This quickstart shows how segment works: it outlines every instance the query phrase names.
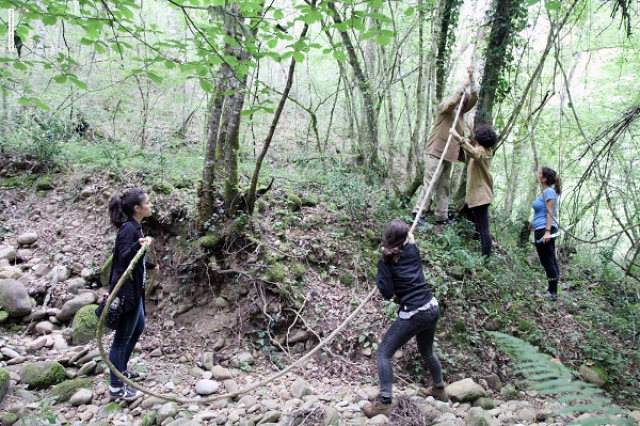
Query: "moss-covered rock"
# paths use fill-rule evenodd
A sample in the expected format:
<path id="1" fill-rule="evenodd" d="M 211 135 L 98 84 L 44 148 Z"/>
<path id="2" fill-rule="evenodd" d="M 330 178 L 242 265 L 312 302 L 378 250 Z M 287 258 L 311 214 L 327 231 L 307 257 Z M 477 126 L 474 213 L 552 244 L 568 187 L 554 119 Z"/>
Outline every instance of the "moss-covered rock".
<path id="1" fill-rule="evenodd" d="M 3 310 L 0 310 L 0 323 L 3 323 L 7 321 L 9 317 L 9 313 Z"/>
<path id="2" fill-rule="evenodd" d="M 307 271 L 305 267 L 302 263 L 295 261 L 297 262 L 293 262 L 289 267 L 289 270 L 292 276 L 297 280 L 301 279 L 305 274 Z"/>
<path id="3" fill-rule="evenodd" d="M 200 245 L 204 248 L 210 250 L 214 250 L 222 244 L 223 240 L 222 236 L 216 232 L 212 232 L 202 237 L 198 240 Z"/>
<path id="4" fill-rule="evenodd" d="M 10 426 L 17 423 L 19 419 L 17 415 L 16 414 L 12 412 L 8 412 L 8 413 L 3 414 L 0 420 L 1 424 L 5 426 L 5 425 Z"/>
<path id="5" fill-rule="evenodd" d="M 97 326 L 98 322 L 98 318 L 95 314 L 95 310 L 98 306 L 94 304 L 90 304 L 81 308 L 74 316 L 72 326 L 72 341 L 74 345 L 82 345 L 87 343 L 94 339 L 96 335 Z"/>
<path id="6" fill-rule="evenodd" d="M 286 280 L 286 272 L 284 268 L 281 264 L 275 264 L 270 267 L 267 271 L 266 276 L 267 281 L 281 283 Z"/>
<path id="7" fill-rule="evenodd" d="M 157 419 L 157 414 L 155 413 L 151 413 L 143 418 L 140 424 L 140 426 L 152 426 L 156 425 Z"/>
<path id="8" fill-rule="evenodd" d="M 116 413 L 120 413 L 124 410 L 122 406 L 115 402 L 110 402 L 109 404 L 102 406 L 98 412 L 98 417 L 101 418 L 107 417 L 111 414 Z"/>
<path id="9" fill-rule="evenodd" d="M 101 286 L 106 287 L 110 285 L 109 279 L 110 280 L 111 267 L 112 263 L 113 255 L 110 255 L 106 262 L 105 263 L 102 267 L 100 273 L 100 282 Z"/>
<path id="10" fill-rule="evenodd" d="M 475 407 L 480 407 L 485 410 L 490 410 L 495 408 L 495 404 L 493 400 L 491 398 L 485 397 L 481 397 L 472 402 L 472 406 Z"/>
<path id="11" fill-rule="evenodd" d="M 27 364 L 23 365 L 19 372 L 20 377 L 22 382 L 29 385 L 33 389 L 45 389 L 53 385 L 63 382 L 66 377 L 65 369 L 59 362 L 38 362 L 37 363 Z"/>
<path id="12" fill-rule="evenodd" d="M 298 195 L 291 191 L 289 191 L 286 195 L 287 204 L 290 210 L 292 211 L 296 211 L 300 210 L 301 206 L 303 205 L 302 200 Z"/>
<path id="13" fill-rule="evenodd" d="M 157 182 L 152 184 L 152 188 L 154 192 L 164 195 L 168 195 L 175 191 L 175 187 L 171 184 L 169 182 L 162 180 L 164 181 Z"/>
<path id="14" fill-rule="evenodd" d="M 6 395 L 8 391 L 10 383 L 10 375 L 8 370 L 1 368 L 0 369 L 0 403 Z"/>
<path id="15" fill-rule="evenodd" d="M 311 193 L 310 194 L 306 194 L 302 199 L 302 206 L 309 207 L 314 207 L 318 205 L 319 203 L 319 199 L 318 195 Z"/>
<path id="16" fill-rule="evenodd" d="M 37 190 L 42 191 L 46 191 L 50 190 L 54 188 L 53 181 L 52 177 L 49 175 L 41 175 L 36 181 L 35 185 Z"/>
<path id="17" fill-rule="evenodd" d="M 51 391 L 51 396 L 58 396 L 58 402 L 65 402 L 69 400 L 78 390 L 82 388 L 86 388 L 90 389 L 92 386 L 92 378 L 85 377 L 71 380 L 67 380 L 54 386 Z"/>

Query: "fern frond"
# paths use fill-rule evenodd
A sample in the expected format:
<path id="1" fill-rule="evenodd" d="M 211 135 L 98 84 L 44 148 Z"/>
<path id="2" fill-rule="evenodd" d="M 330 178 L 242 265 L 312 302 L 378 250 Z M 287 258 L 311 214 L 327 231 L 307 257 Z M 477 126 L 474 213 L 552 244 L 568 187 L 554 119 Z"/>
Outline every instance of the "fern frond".
<path id="1" fill-rule="evenodd" d="M 590 426 L 612 424 L 610 425 L 630 426 L 635 424 L 629 417 L 627 413 L 618 407 L 612 407 L 611 399 L 600 395 L 604 391 L 591 384 L 578 380 L 574 380 L 574 372 L 568 368 L 551 360 L 549 355 L 541 353 L 538 348 L 518 338 L 497 332 L 486 332 L 494 338 L 500 347 L 518 361 L 519 365 L 515 368 L 516 372 L 525 376 L 528 381 L 536 383 L 530 386 L 541 394 L 550 395 L 558 395 L 556 401 L 562 403 L 574 402 L 578 404 L 568 406 L 554 413 L 557 414 L 593 413 L 593 417 L 573 422 L 571 426 Z"/>

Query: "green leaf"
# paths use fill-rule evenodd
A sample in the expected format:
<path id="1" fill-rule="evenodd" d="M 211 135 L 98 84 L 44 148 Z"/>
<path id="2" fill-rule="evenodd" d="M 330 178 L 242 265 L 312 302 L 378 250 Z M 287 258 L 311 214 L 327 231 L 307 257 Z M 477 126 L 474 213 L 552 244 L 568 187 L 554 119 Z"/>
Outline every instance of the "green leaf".
<path id="1" fill-rule="evenodd" d="M 41 19 L 44 24 L 50 26 L 55 25 L 57 21 L 57 18 L 54 16 L 42 16 Z"/>
<path id="2" fill-rule="evenodd" d="M 346 54 L 340 50 L 334 50 L 333 52 L 333 56 L 336 60 L 341 61 L 347 60 L 346 59 Z"/>
<path id="3" fill-rule="evenodd" d="M 380 45 L 386 45 L 390 44 L 391 40 L 387 37 L 381 34 L 379 34 L 376 38 L 377 43 Z"/>
<path id="4" fill-rule="evenodd" d="M 33 103 L 34 104 L 43 110 L 48 111 L 51 109 L 45 104 L 37 98 L 32 98 L 31 100 Z"/>
<path id="5" fill-rule="evenodd" d="M 276 48 L 278 43 L 278 40 L 276 39 L 272 39 L 267 42 L 267 46 L 272 49 Z"/>
<path id="6" fill-rule="evenodd" d="M 213 3 L 214 6 L 224 6 L 225 4 L 225 0 L 214 0 Z"/>
<path id="7" fill-rule="evenodd" d="M 30 104 L 31 102 L 29 98 L 24 97 L 20 97 L 17 102 L 20 106 L 21 105 L 25 106 Z"/>
<path id="8" fill-rule="evenodd" d="M 76 78 L 69 77 L 69 80 L 75 85 L 79 88 L 83 90 L 87 90 L 88 88 L 87 84 L 80 80 Z"/>
<path id="9" fill-rule="evenodd" d="M 170 60 L 166 60 L 165 59 L 164 64 L 167 69 L 174 69 L 176 66 L 174 62 L 175 61 Z"/>
<path id="10" fill-rule="evenodd" d="M 284 18 L 284 14 L 282 10 L 278 9 L 274 11 L 273 16 L 274 19 L 280 19 Z"/>
<path id="11" fill-rule="evenodd" d="M 364 335 L 360 335 L 358 338 L 358 342 L 360 343 L 363 342 L 366 338 L 367 337 L 363 334 Z"/>
<path id="12" fill-rule="evenodd" d="M 20 70 L 27 70 L 27 67 L 24 63 L 16 61 L 17 62 L 13 62 L 13 67 Z"/>
<path id="13" fill-rule="evenodd" d="M 163 80 L 162 77 L 161 77 L 156 74 L 152 72 L 146 72 L 147 77 L 154 82 L 158 84 L 161 84 Z"/>
<path id="14" fill-rule="evenodd" d="M 81 37 L 80 43 L 84 45 L 89 46 L 94 44 L 94 40 L 93 40 L 83 37 L 82 39 Z"/>
<path id="15" fill-rule="evenodd" d="M 213 91 L 213 87 L 212 83 L 206 80 L 202 79 L 200 79 L 199 82 L 202 89 L 207 92 L 211 92 Z"/>
<path id="16" fill-rule="evenodd" d="M 545 2 L 545 6 L 547 10 L 556 10 L 560 8 L 562 3 L 558 0 L 548 0 Z"/>
<path id="17" fill-rule="evenodd" d="M 54 77 L 53 76 L 53 80 L 57 83 L 62 84 L 66 83 L 67 79 L 68 78 L 64 75 L 59 75 Z"/>
<path id="18" fill-rule="evenodd" d="M 378 35 L 377 32 L 373 31 L 368 31 L 362 35 L 361 40 L 364 41 L 375 37 Z"/>
<path id="19" fill-rule="evenodd" d="M 404 11 L 404 15 L 407 16 L 412 16 L 415 12 L 415 8 L 413 7 L 409 7 Z M 535 0 L 537 1 L 539 0 Z"/>
<path id="20" fill-rule="evenodd" d="M 294 61 L 298 62 L 302 62 L 306 59 L 305 58 L 304 54 L 298 51 L 297 51 L 293 53 L 293 57 Z"/>

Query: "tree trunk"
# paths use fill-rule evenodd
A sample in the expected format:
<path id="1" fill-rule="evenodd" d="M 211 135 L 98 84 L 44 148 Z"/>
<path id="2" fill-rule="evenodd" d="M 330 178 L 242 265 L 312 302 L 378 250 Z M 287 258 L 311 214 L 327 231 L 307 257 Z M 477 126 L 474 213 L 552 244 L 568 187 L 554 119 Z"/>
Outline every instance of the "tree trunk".
<path id="1" fill-rule="evenodd" d="M 463 1 L 459 0 L 444 0 L 442 5 L 443 9 L 440 18 L 440 28 L 438 33 L 437 46 L 437 53 L 435 65 L 436 67 L 436 99 L 439 101 L 443 99 L 446 83 L 448 71 L 447 67 L 447 63 L 450 57 L 451 47 L 455 41 L 455 29 L 459 15 L 460 9 Z"/>
<path id="2" fill-rule="evenodd" d="M 485 63 L 475 118 L 475 125 L 492 124 L 493 107 L 496 99 L 500 77 L 505 66 L 508 62 L 508 54 L 512 46 L 513 35 L 516 31 L 515 24 L 519 14 L 526 13 L 526 9 L 521 6 L 522 0 L 494 0 L 491 16 L 491 30 L 485 54 Z"/>
<path id="3" fill-rule="evenodd" d="M 377 170 L 379 161 L 378 154 L 378 122 L 380 107 L 382 99 L 376 99 L 376 95 L 372 91 L 369 76 L 365 72 L 356 54 L 355 48 L 349 35 L 346 31 L 339 31 L 343 43 L 347 53 L 347 59 L 354 73 L 356 83 L 363 100 L 364 108 L 363 114 L 365 120 L 360 127 L 359 138 L 359 148 L 356 159 L 358 164 L 366 164 L 370 170 Z M 339 13 L 336 8 L 335 3 L 330 2 L 326 4 L 333 13 L 333 21 L 339 25 L 343 23 Z"/>

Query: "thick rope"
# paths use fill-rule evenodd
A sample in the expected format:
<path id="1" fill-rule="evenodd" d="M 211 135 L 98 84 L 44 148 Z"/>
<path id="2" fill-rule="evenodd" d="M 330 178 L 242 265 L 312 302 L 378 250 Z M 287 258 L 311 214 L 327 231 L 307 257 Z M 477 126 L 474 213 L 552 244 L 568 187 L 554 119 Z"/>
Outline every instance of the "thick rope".
<path id="1" fill-rule="evenodd" d="M 110 361 L 104 349 L 102 340 L 105 321 L 108 309 L 126 280 L 136 264 L 144 254 L 148 246 L 153 240 L 147 237 L 151 242 L 143 244 L 117 283 L 110 295 L 107 301 L 106 306 L 99 320 L 96 335 L 99 350 L 103 360 L 114 374 L 130 387 L 146 394 L 152 396 L 168 401 L 186 404 L 194 403 L 199 404 L 203 404 L 226 398 L 233 398 L 259 388 L 276 379 L 286 374 L 307 360 L 335 338 L 346 326 L 362 309 L 378 290 L 375 286 L 366 297 L 362 300 L 358 306 L 328 337 L 323 340 L 307 354 L 283 370 L 267 378 L 247 387 L 235 392 L 212 396 L 205 398 L 186 398 L 175 395 L 164 395 L 153 392 L 128 379 L 120 372 L 115 367 Z"/>

